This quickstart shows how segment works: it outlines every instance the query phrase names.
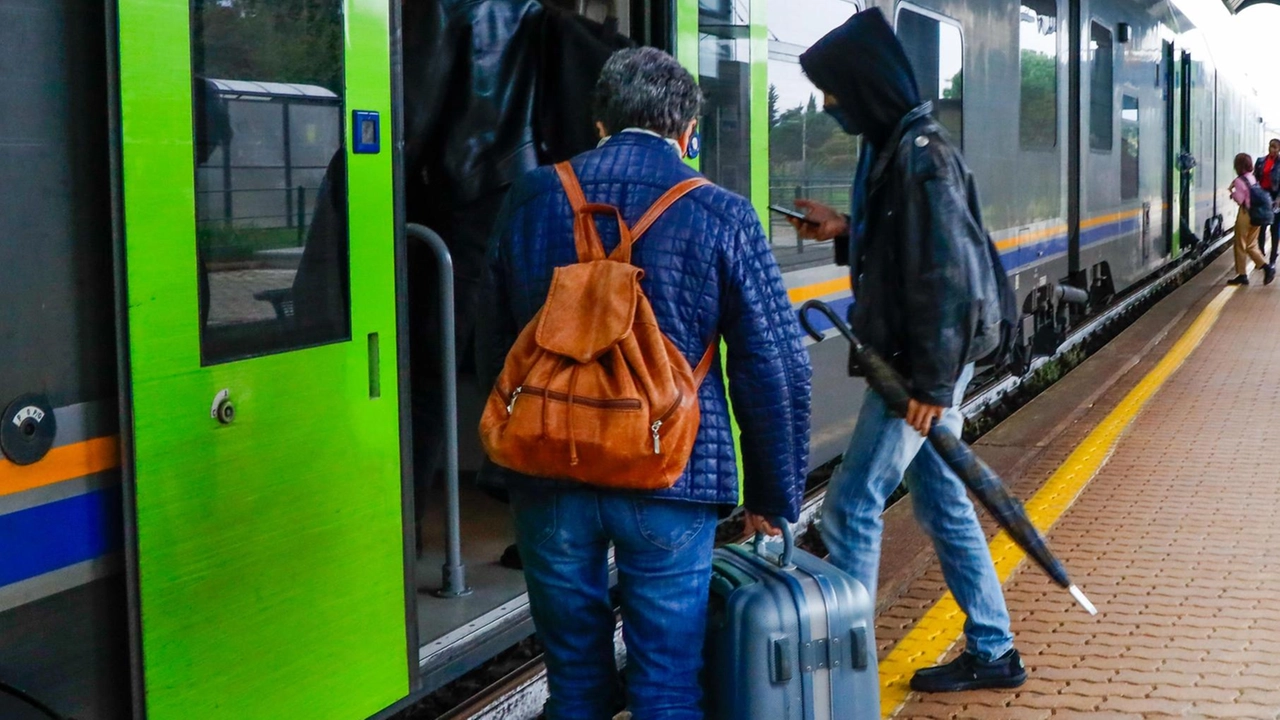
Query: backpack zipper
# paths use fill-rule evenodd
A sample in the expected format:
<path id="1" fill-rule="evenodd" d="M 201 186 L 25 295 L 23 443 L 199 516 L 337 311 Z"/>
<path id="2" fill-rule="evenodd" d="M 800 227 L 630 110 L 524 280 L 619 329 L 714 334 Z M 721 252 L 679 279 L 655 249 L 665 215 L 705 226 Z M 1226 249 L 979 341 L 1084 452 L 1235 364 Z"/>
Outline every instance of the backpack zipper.
<path id="1" fill-rule="evenodd" d="M 678 392 L 675 402 L 651 425 L 651 430 L 653 439 L 654 455 L 661 454 L 661 440 L 659 432 L 665 420 L 669 418 L 679 406 L 683 400 L 683 392 Z"/>
<path id="2" fill-rule="evenodd" d="M 573 400 L 574 404 L 601 409 L 628 410 L 642 410 L 642 402 L 637 399 L 599 399 L 574 395 Z M 559 402 L 568 402 L 569 398 L 568 394 L 532 386 L 519 386 L 511 394 L 507 408 L 509 415 L 513 410 L 517 398 L 522 395 L 532 395 Z"/>
<path id="3" fill-rule="evenodd" d="M 603 409 L 634 410 L 642 409 L 642 403 L 637 399 L 614 399 L 606 400 L 575 396 L 572 401 L 576 404 Z M 568 402 L 568 394 L 555 391 L 549 391 L 543 388 L 522 385 L 517 387 L 511 394 L 507 406 L 508 415 L 512 413 L 517 400 L 522 395 L 532 395 L 555 401 Z M 676 400 L 650 427 L 655 455 L 661 454 L 661 443 L 660 430 L 664 423 L 680 405 L 684 398 L 683 392 L 677 394 Z"/>

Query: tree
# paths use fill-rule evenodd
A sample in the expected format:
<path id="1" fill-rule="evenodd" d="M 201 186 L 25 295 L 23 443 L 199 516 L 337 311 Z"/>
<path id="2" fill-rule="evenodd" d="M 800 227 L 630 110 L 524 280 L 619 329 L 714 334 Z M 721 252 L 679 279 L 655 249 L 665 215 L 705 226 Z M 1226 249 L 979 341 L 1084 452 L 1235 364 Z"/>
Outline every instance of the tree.
<path id="1" fill-rule="evenodd" d="M 341 95 L 343 87 L 343 8 L 341 0 L 196 0 L 193 17 L 192 63 L 196 74 L 208 78 L 297 83 L 319 85 Z"/>
<path id="2" fill-rule="evenodd" d="M 1020 136 L 1022 145 L 1026 147 L 1053 147 L 1057 137 L 1057 64 L 1055 58 L 1039 52 L 1024 49 L 1021 54 Z"/>
<path id="3" fill-rule="evenodd" d="M 777 126 L 779 122 L 779 115 L 778 104 L 780 100 L 780 96 L 775 85 L 770 83 L 768 90 L 768 108 L 769 126 L 771 129 Z"/>
<path id="4" fill-rule="evenodd" d="M 942 99 L 953 100 L 962 99 L 963 95 L 963 70 L 956 73 L 951 79 L 943 93 Z"/>

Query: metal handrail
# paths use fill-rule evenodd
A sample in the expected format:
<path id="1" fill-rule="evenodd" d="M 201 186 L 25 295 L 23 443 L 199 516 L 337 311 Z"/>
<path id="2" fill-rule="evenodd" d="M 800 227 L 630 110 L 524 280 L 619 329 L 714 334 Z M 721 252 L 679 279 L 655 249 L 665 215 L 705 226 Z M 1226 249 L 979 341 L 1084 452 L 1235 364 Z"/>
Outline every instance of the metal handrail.
<path id="1" fill-rule="evenodd" d="M 446 524 L 446 559 L 442 569 L 442 588 L 436 593 L 439 597 L 450 598 L 462 597 L 472 593 L 465 580 L 465 566 L 462 560 L 460 534 L 460 515 L 457 382 L 453 264 L 447 245 L 437 233 L 423 226 L 411 223 L 406 226 L 406 237 L 424 243 L 436 257 L 440 283 L 439 294 L 442 332 L 441 351 L 442 385 L 444 404 L 445 454 L 446 458 L 445 477 L 447 503 Z"/>

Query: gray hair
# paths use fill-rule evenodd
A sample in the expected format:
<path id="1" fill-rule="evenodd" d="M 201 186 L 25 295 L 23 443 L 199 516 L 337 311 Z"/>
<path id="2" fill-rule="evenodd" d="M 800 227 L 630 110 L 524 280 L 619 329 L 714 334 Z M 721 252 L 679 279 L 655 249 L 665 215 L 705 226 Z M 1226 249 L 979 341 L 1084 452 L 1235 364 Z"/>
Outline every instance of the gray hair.
<path id="1" fill-rule="evenodd" d="M 670 138 L 678 138 L 701 111 L 702 92 L 693 76 L 670 55 L 655 48 L 643 47 L 617 51 L 608 60 L 603 68 L 595 89 L 594 110 L 596 119 L 603 123 L 607 132 L 614 133 L 632 127 L 642 128 Z"/>

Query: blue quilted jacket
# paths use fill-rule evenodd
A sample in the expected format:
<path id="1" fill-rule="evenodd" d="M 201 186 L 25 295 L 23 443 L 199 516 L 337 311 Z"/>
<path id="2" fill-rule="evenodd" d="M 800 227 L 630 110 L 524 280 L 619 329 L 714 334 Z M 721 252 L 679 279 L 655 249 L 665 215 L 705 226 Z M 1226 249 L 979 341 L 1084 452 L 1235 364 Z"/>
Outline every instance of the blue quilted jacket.
<path id="1" fill-rule="evenodd" d="M 722 188 L 704 185 L 674 204 L 636 244 L 632 262 L 645 270 L 642 285 L 663 331 L 695 366 L 713 337 L 721 336 L 727 349 L 727 377 L 736 419 L 740 427 L 745 505 L 754 512 L 797 520 L 807 468 L 811 368 L 798 323 L 757 215 L 748 201 Z M 553 169 L 545 166 L 522 177 L 509 193 L 489 249 L 476 356 L 481 381 L 490 388 L 518 334 L 544 303 L 554 268 L 576 262 L 570 206 Z M 663 139 L 639 133 L 623 133 L 572 161 L 588 201 L 617 206 L 632 225 L 660 195 L 678 182 L 696 175 Z M 658 497 L 722 505 L 737 504 L 739 484 L 720 356 L 700 389 L 701 426 L 688 468 L 672 488 L 653 494 Z M 488 481 L 563 486 L 560 482 L 528 477 L 489 464 L 484 471 Z M 596 219 L 607 250 L 617 246 L 617 225 L 606 218 Z"/>

